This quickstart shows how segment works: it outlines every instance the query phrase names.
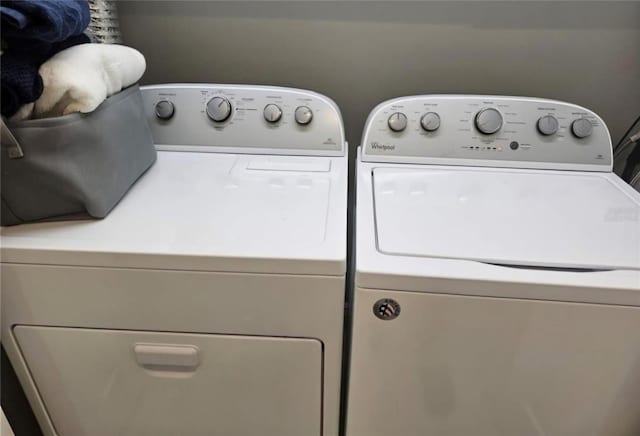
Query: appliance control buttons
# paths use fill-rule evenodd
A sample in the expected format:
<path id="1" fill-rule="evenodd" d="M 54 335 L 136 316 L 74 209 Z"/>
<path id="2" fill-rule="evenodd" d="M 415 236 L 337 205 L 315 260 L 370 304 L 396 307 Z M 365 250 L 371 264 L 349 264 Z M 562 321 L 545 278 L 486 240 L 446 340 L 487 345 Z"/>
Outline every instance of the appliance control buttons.
<path id="1" fill-rule="evenodd" d="M 440 126 L 440 118 L 438 114 L 434 112 L 426 112 L 421 118 L 420 123 L 423 130 L 429 132 L 433 132 L 437 130 Z"/>
<path id="2" fill-rule="evenodd" d="M 155 113 L 158 118 L 164 120 L 168 120 L 172 118 L 175 112 L 174 104 L 170 101 L 166 100 L 162 100 L 155 104 Z"/>
<path id="3" fill-rule="evenodd" d="M 497 109 L 491 108 L 486 108 L 481 110 L 476 114 L 475 119 L 475 126 L 481 133 L 489 135 L 498 132 L 502 126 L 503 120 L 501 113 Z"/>
<path id="4" fill-rule="evenodd" d="M 263 112 L 265 120 L 271 123 L 276 123 L 281 119 L 282 115 L 282 110 L 278 105 L 274 104 L 267 104 L 264 108 Z"/>
<path id="5" fill-rule="evenodd" d="M 312 121 L 313 117 L 313 113 L 311 109 L 307 106 L 300 106 L 295 109 L 294 117 L 296 122 L 301 125 L 308 125 Z"/>
<path id="6" fill-rule="evenodd" d="M 573 121 L 571 125 L 571 129 L 574 136 L 578 138 L 583 138 L 587 137 L 591 135 L 593 130 L 593 126 L 589 120 L 585 118 L 580 118 Z"/>
<path id="7" fill-rule="evenodd" d="M 400 112 L 394 112 L 388 119 L 388 125 L 391 130 L 395 132 L 400 132 L 404 130 L 407 126 L 407 119 L 406 115 Z"/>
<path id="8" fill-rule="evenodd" d="M 230 102 L 226 97 L 217 96 L 209 100 L 206 106 L 206 112 L 208 117 L 212 120 L 216 122 L 222 122 L 228 119 L 231 115 L 232 111 L 232 107 Z"/>
<path id="9" fill-rule="evenodd" d="M 554 116 L 550 115 L 545 115 L 547 116 L 540 117 L 537 122 L 537 129 L 542 135 L 549 136 L 557 133 L 559 126 L 558 120 Z"/>

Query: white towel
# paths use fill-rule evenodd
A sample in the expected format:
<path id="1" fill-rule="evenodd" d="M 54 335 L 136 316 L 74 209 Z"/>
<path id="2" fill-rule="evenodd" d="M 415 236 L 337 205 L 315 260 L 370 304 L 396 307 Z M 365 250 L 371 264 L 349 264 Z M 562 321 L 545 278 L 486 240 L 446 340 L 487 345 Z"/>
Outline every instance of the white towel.
<path id="1" fill-rule="evenodd" d="M 81 44 L 61 51 L 40 66 L 39 73 L 43 80 L 44 90 L 31 109 L 26 104 L 11 120 L 33 118 L 54 117 L 77 112 L 87 113 L 93 111 L 109 96 L 137 82 L 145 72 L 146 64 L 144 56 L 136 50 L 127 46 L 112 44 Z"/>

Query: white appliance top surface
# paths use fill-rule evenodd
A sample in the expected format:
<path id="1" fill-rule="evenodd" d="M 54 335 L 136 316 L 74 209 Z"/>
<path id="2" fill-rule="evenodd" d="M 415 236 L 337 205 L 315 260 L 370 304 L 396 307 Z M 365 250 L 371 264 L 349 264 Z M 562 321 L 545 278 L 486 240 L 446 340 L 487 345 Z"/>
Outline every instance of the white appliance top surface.
<path id="1" fill-rule="evenodd" d="M 377 247 L 380 252 L 389 255 L 474 260 L 489 263 L 531 267 L 591 269 L 640 269 L 640 201 L 619 188 L 603 173 L 443 167 L 401 169 L 403 168 L 373 168 L 373 190 Z"/>
<path id="2" fill-rule="evenodd" d="M 2 262 L 196 270 L 341 275 L 345 272 L 346 240 L 346 198 L 347 172 L 346 158 L 242 155 L 180 152 L 159 152 L 157 162 L 105 219 L 43 223 L 2 228 Z"/>

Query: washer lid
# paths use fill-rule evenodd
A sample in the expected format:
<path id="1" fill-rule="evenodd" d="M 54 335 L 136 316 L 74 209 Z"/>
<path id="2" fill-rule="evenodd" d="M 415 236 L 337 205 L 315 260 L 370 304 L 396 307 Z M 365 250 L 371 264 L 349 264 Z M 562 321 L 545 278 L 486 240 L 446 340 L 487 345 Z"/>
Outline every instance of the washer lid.
<path id="1" fill-rule="evenodd" d="M 101 220 L 70 221 L 22 225 L 2 229 L 2 261 L 20 263 L 239 272 L 343 275 L 346 268 L 346 189 L 347 180 L 346 158 L 238 155 L 176 152 L 159 152 L 157 162 L 135 185 L 107 217 Z"/>
<path id="2" fill-rule="evenodd" d="M 419 169 L 375 168 L 373 172 L 377 249 L 385 254 L 475 260 L 488 263 L 533 267 L 591 269 L 640 269 L 640 200 L 617 185 L 613 174 L 546 171 L 455 168 Z"/>

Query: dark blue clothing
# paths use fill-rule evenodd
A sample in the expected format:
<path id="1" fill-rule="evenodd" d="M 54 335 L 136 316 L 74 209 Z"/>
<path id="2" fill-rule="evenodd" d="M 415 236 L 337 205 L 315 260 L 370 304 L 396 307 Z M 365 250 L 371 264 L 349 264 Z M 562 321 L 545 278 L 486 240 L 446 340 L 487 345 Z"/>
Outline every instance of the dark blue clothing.
<path id="1" fill-rule="evenodd" d="M 1 78 L 1 111 L 3 116 L 9 117 L 15 114 L 22 105 L 37 100 L 43 91 L 43 83 L 38 71 L 38 67 L 34 64 L 23 60 L 19 55 L 15 56 L 9 53 L 6 53 L 1 56 L 1 64 L 0 68 Z"/>
<path id="2" fill-rule="evenodd" d="M 81 34 L 53 44 L 45 43 L 40 44 L 34 43 L 30 46 L 23 45 L 23 50 L 9 50 L 0 57 L 1 109 L 2 115 L 9 117 L 16 113 L 21 106 L 27 103 L 33 102 L 39 98 L 43 91 L 43 82 L 38 72 L 40 65 L 58 52 L 72 46 L 90 42 L 88 35 Z"/>
<path id="3" fill-rule="evenodd" d="M 12 116 L 23 105 L 37 100 L 43 92 L 42 80 L 38 73 L 41 64 L 58 52 L 74 45 L 90 42 L 89 38 L 82 33 L 90 22 L 90 13 L 87 0 L 33 0 L 27 1 L 3 0 L 0 4 L 0 14 L 2 22 L 2 42 L 7 47 L 0 59 L 0 80 L 2 88 L 1 101 L 1 112 L 3 116 Z"/>
<path id="4" fill-rule="evenodd" d="M 90 12 L 88 2 L 84 0 L 18 0 L 3 0 L 0 4 L 0 13 L 2 21 L 2 39 L 10 46 L 23 40 L 37 40 L 50 43 L 62 41 L 72 36 L 83 33 L 90 21 Z"/>

